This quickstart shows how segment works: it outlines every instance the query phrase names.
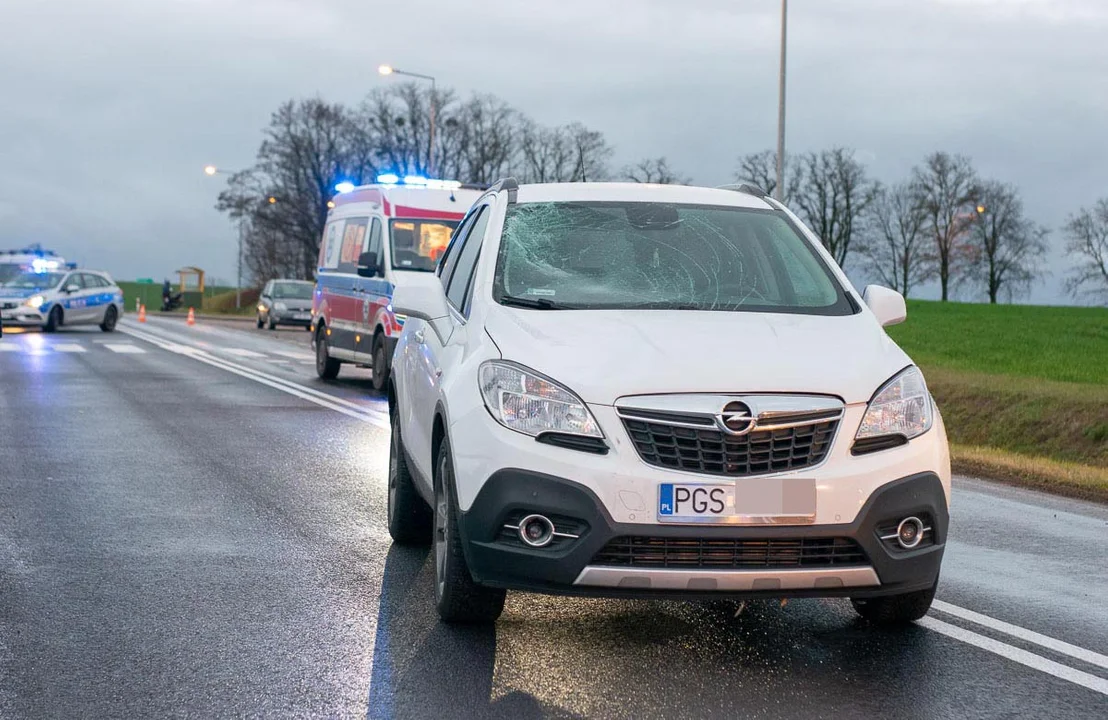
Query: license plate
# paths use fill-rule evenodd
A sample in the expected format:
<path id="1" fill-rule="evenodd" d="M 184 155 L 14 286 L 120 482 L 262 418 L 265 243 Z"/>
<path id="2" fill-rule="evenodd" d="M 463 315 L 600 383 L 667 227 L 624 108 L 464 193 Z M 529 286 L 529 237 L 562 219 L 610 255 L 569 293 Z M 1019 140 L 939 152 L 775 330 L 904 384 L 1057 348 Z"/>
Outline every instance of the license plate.
<path id="1" fill-rule="evenodd" d="M 296 313 L 294 318 L 298 320 L 309 320 L 311 316 L 310 317 L 310 313 Z"/>
<path id="2" fill-rule="evenodd" d="M 755 524 L 781 521 L 800 522 L 814 522 L 816 505 L 815 480 L 803 478 L 763 478 L 745 480 L 724 484 L 664 483 L 659 485 L 658 519 L 662 522 L 677 522 Z"/>

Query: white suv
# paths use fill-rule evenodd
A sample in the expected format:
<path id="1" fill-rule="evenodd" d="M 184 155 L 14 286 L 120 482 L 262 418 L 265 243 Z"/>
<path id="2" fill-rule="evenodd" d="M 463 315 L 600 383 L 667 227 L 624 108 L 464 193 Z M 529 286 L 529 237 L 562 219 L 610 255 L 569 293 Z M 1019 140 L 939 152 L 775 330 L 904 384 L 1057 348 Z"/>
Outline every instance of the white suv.
<path id="1" fill-rule="evenodd" d="M 396 350 L 389 394 L 392 423 L 388 513 L 389 531 L 398 543 L 433 542 L 438 612 L 446 621 L 493 622 L 502 610 L 506 589 L 627 597 L 849 597 L 860 614 L 876 622 L 904 622 L 922 617 L 934 597 L 947 532 L 950 473 L 944 426 L 920 372 L 881 328 L 905 319 L 905 301 L 894 291 L 870 285 L 860 297 L 817 239 L 790 211 L 755 188 L 718 189 L 630 184 L 518 184 L 509 178 L 478 199 L 456 231 L 436 271 L 395 289 L 393 311 L 409 316 Z"/>

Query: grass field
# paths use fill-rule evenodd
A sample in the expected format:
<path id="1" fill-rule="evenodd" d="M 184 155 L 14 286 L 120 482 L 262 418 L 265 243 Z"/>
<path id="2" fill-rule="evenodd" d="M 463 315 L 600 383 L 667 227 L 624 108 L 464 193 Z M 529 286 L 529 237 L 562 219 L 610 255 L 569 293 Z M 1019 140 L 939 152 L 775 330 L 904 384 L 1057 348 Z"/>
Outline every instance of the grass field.
<path id="1" fill-rule="evenodd" d="M 253 314 L 258 295 L 257 291 L 243 289 L 241 302 L 243 309 L 237 312 L 234 306 L 235 289 L 231 287 L 207 286 L 204 293 L 203 307 L 195 309 L 198 311 L 233 314 Z M 153 284 L 122 281 L 117 281 L 124 294 L 126 312 L 136 311 L 136 299 L 150 311 L 158 310 L 161 306 L 162 288 L 161 284 Z"/>
<path id="2" fill-rule="evenodd" d="M 907 323 L 889 328 L 889 334 L 921 366 L 942 413 L 953 447 L 954 462 L 961 470 L 1108 500 L 1108 308 L 1083 308 L 969 304 L 910 301 Z"/>

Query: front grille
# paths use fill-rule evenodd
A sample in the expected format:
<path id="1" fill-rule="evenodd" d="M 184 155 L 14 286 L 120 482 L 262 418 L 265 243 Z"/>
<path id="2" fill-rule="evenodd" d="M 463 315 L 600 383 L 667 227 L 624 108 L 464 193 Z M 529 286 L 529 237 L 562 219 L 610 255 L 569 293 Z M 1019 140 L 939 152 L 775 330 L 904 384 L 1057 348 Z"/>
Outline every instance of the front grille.
<path id="1" fill-rule="evenodd" d="M 826 413 L 808 423 L 778 429 L 755 430 L 745 435 L 724 434 L 710 418 L 633 410 L 621 410 L 623 423 L 641 458 L 650 465 L 705 474 L 738 477 L 800 469 L 818 464 L 827 456 L 838 425 L 840 412 L 828 419 Z"/>
<path id="2" fill-rule="evenodd" d="M 832 566 L 863 566 L 868 564 L 864 552 L 856 542 L 849 538 L 803 538 L 735 539 L 681 538 L 626 536 L 612 539 L 593 558 L 591 565 L 650 568 L 700 568 L 723 569 L 822 567 Z"/>
<path id="3" fill-rule="evenodd" d="M 14 309 L 18 307 L 19 303 L 17 302 L 4 302 L 0 304 L 0 309 L 7 310 Z"/>

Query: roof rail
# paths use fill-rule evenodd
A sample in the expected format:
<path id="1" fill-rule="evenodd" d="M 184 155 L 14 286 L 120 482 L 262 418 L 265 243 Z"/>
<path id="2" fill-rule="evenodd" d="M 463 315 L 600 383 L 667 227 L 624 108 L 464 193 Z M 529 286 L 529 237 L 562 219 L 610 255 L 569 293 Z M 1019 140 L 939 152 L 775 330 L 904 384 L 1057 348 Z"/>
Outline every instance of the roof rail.
<path id="1" fill-rule="evenodd" d="M 489 191 L 496 192 L 505 189 L 508 193 L 508 203 L 513 205 L 516 201 L 519 184 L 517 180 L 513 177 L 507 177 L 499 180 L 489 188 Z"/>
<path id="2" fill-rule="evenodd" d="M 718 186 L 718 189 L 722 189 L 734 191 L 755 196 L 762 199 L 769 198 L 769 194 L 756 185 L 745 183 L 729 184 Z"/>

